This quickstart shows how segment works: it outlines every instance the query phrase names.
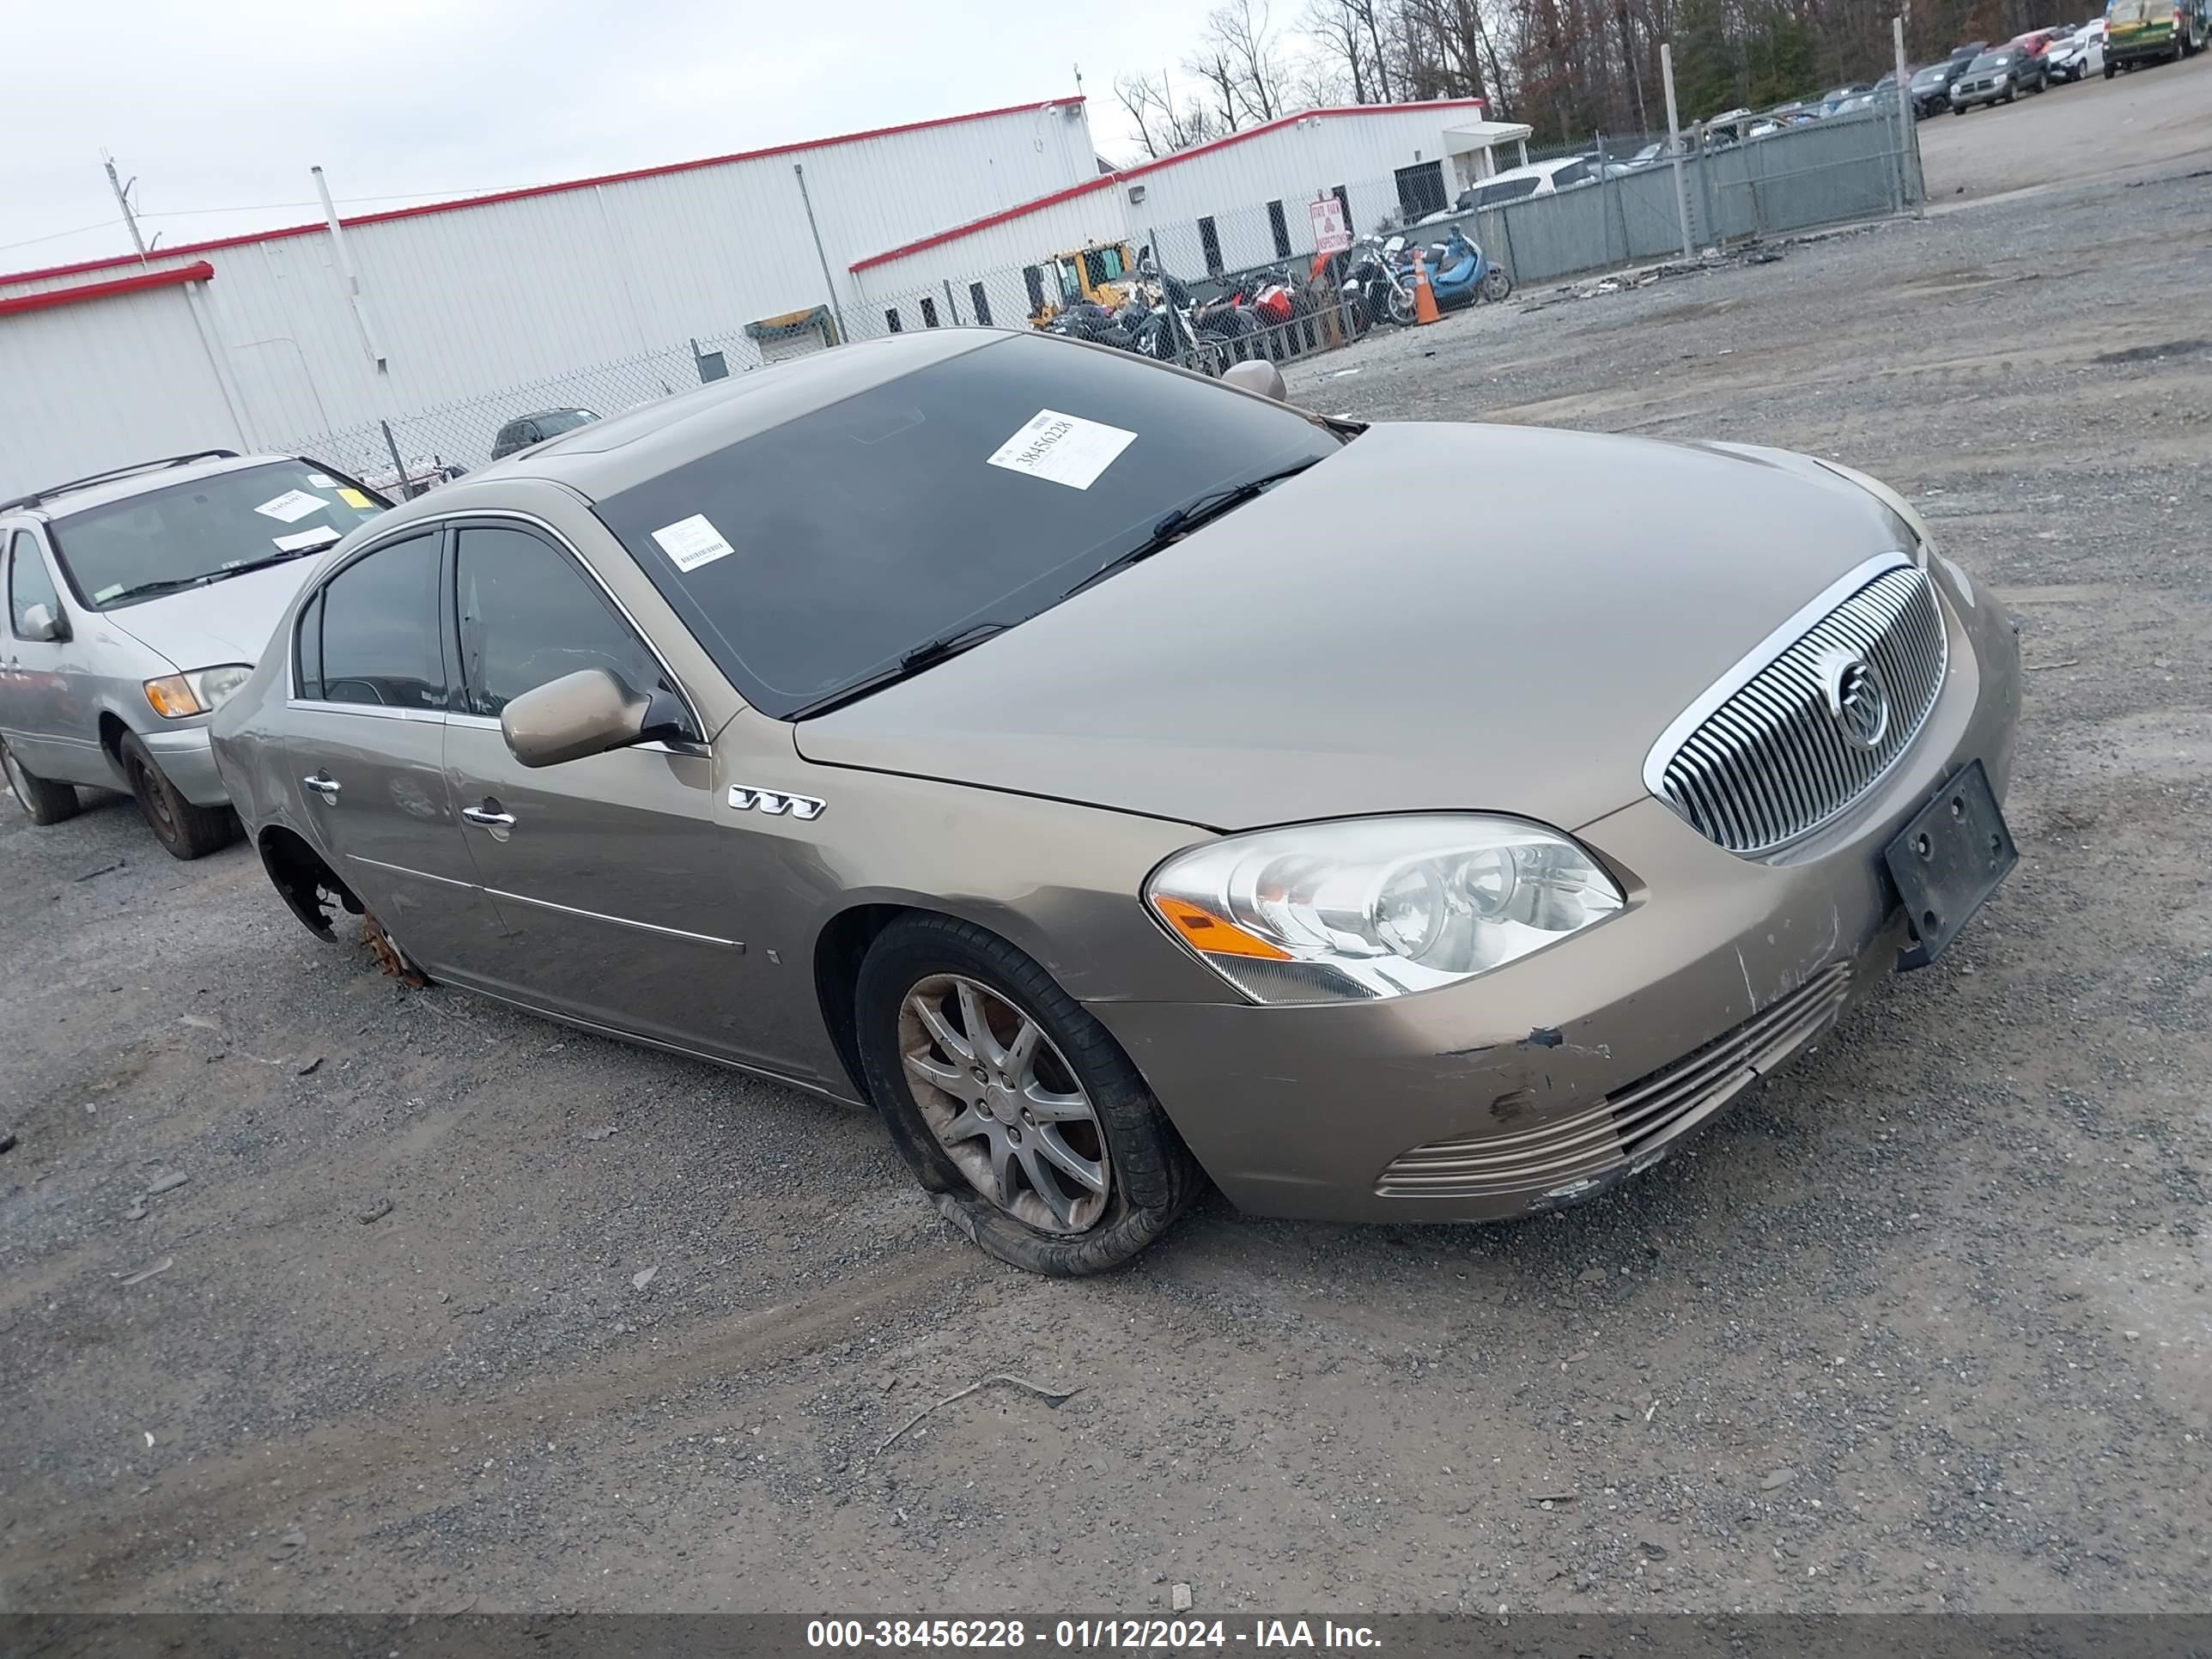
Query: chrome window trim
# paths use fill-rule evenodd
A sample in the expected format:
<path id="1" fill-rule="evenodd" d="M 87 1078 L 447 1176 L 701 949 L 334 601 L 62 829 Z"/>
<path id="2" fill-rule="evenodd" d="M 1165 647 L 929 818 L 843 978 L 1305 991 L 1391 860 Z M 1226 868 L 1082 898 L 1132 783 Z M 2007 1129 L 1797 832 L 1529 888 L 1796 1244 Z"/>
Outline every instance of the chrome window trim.
<path id="1" fill-rule="evenodd" d="M 1716 711 L 1844 599 L 1890 569 L 1914 565 L 1914 560 L 1902 550 L 1893 550 L 1867 560 L 1834 582 L 1780 624 L 1695 700 L 1664 729 L 1648 751 L 1641 771 L 1649 793 L 1665 802 L 1664 770 L 1683 742 Z"/>
<path id="2" fill-rule="evenodd" d="M 373 704 L 340 702 L 288 697 L 288 707 L 307 712 L 362 716 L 442 725 L 450 718 L 444 710 L 413 709 Z"/>
<path id="3" fill-rule="evenodd" d="M 502 890 L 487 888 L 483 890 L 495 901 L 508 901 L 550 911 L 653 933 L 743 951 L 744 946 L 741 941 L 678 929 L 568 906 Z"/>

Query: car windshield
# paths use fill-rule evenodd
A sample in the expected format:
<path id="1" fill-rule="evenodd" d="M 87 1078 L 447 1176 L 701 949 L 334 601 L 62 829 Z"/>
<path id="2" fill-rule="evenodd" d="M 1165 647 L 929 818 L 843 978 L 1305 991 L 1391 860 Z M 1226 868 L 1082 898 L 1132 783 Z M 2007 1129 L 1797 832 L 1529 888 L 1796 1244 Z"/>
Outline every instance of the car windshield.
<path id="1" fill-rule="evenodd" d="M 540 434 L 546 437 L 573 430 L 596 421 L 599 417 L 591 411 L 581 410 L 568 410 L 546 412 L 532 417 Z"/>
<path id="2" fill-rule="evenodd" d="M 124 606 L 326 547 L 382 510 L 380 504 L 348 482 L 302 460 L 285 460 L 195 478 L 59 518 L 51 526 L 52 546 L 81 601 L 96 611 Z"/>
<path id="3" fill-rule="evenodd" d="M 1941 66 L 1922 70 L 1913 78 L 1912 84 L 1917 87 L 1923 87 L 1938 83 L 1943 77 L 1945 70 Z"/>
<path id="4" fill-rule="evenodd" d="M 1208 495 L 1333 454 L 1344 440 L 1317 419 L 1116 354 L 1032 337 L 1012 337 L 967 351 L 759 434 L 601 500 L 595 507 L 748 702 L 781 719 L 883 672 L 919 647 L 987 623 L 1017 623 L 1058 604 L 1073 586 L 1149 541 L 1164 516 Z"/>
<path id="5" fill-rule="evenodd" d="M 2009 55 L 2005 53 L 1991 53 L 1976 58 L 1969 67 L 1971 71 L 1990 70 L 2005 67 L 2010 61 Z"/>

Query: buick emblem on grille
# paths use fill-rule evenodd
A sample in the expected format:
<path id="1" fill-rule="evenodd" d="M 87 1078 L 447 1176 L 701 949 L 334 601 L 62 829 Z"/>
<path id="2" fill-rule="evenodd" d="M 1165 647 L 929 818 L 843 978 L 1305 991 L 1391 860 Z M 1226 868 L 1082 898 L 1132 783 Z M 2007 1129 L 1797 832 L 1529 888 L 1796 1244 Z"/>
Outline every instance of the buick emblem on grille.
<path id="1" fill-rule="evenodd" d="M 1880 744 L 1888 728 L 1892 709 L 1887 689 L 1878 670 L 1863 657 L 1838 653 L 1825 665 L 1823 682 L 1828 714 L 1846 741 L 1860 750 L 1872 750 Z"/>

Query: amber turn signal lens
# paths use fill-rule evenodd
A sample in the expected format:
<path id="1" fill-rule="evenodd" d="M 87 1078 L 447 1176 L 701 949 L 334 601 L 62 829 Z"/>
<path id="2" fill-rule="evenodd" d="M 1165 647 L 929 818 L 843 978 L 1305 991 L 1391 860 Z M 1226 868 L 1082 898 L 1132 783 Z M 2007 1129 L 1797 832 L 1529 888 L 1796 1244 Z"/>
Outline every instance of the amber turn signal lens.
<path id="1" fill-rule="evenodd" d="M 157 714 L 167 719 L 177 719 L 205 712 L 185 677 L 179 675 L 144 682 L 144 691 L 149 703 Z"/>
<path id="2" fill-rule="evenodd" d="M 1232 923 L 1194 904 L 1176 897 L 1161 896 L 1153 898 L 1154 908 L 1165 921 L 1197 950 L 1211 954 L 1284 961 L 1292 960 L 1291 952 L 1246 932 Z"/>

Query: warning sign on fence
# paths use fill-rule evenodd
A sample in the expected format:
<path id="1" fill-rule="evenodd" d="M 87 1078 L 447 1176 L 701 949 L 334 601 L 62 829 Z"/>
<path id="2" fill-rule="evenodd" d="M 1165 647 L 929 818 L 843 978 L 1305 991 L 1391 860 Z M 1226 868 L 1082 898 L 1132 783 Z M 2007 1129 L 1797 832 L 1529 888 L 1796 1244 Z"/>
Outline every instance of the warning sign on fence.
<path id="1" fill-rule="evenodd" d="M 1309 205 L 1316 253 L 1324 255 L 1344 252 L 1351 246 L 1352 236 L 1344 204 L 1334 194 L 1318 198 Z"/>

